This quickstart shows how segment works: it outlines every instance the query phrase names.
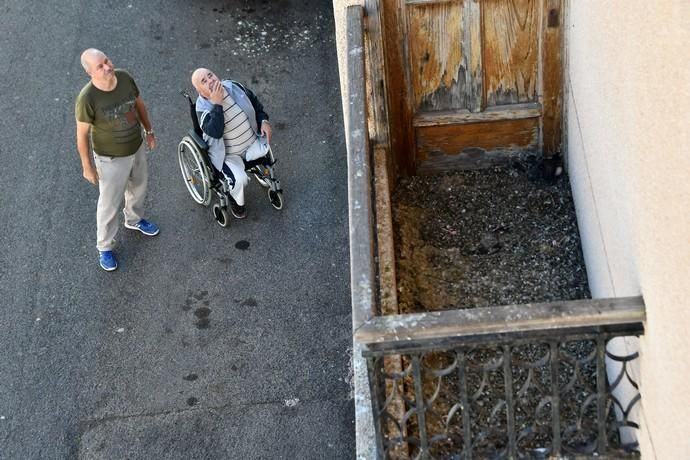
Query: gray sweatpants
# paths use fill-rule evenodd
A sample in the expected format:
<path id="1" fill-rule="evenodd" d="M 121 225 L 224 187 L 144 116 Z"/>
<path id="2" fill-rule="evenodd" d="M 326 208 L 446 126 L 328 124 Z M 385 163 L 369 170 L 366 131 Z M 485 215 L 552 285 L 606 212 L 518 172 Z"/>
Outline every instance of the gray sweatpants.
<path id="1" fill-rule="evenodd" d="M 143 142 L 135 154 L 124 157 L 111 157 L 106 155 L 94 153 L 95 166 L 99 177 L 99 197 L 97 207 L 97 249 L 101 251 L 112 250 L 119 225 L 118 213 L 124 197 L 124 208 L 125 224 L 134 225 L 144 217 L 144 204 L 147 186 L 147 171 L 146 142 Z"/>

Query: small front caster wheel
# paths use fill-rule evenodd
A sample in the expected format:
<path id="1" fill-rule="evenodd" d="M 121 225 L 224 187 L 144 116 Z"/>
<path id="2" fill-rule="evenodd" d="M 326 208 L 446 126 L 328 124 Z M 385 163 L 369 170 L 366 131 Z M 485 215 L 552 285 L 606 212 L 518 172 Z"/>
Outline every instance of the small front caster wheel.
<path id="1" fill-rule="evenodd" d="M 282 209 L 283 205 L 282 192 L 276 191 L 269 189 L 268 192 L 268 196 L 271 204 L 274 208 L 278 210 Z"/>
<path id="2" fill-rule="evenodd" d="M 220 226 L 224 228 L 228 226 L 230 220 L 229 219 L 228 213 L 226 208 L 219 205 L 221 204 L 215 203 L 212 208 L 213 215 L 216 221 Z"/>

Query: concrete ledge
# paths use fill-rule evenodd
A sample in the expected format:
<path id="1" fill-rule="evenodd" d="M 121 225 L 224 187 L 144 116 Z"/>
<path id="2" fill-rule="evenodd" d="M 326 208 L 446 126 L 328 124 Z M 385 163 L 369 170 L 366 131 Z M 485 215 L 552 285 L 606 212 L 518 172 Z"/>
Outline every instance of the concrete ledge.
<path id="1" fill-rule="evenodd" d="M 593 299 L 499 306 L 458 310 L 451 310 L 412 314 L 380 316 L 373 318 L 356 331 L 355 339 L 364 344 L 380 347 L 389 344 L 395 348 L 395 344 L 460 338 L 467 339 L 485 336 L 511 336 L 525 333 L 534 334 L 544 331 L 560 331 L 591 328 L 613 328 L 633 324 L 642 324 L 645 319 L 645 309 L 642 297 L 624 297 L 626 298 Z"/>
<path id="2" fill-rule="evenodd" d="M 375 303 L 376 275 L 374 256 L 374 220 L 372 202 L 372 182 L 370 145 L 368 137 L 364 65 L 363 11 L 362 6 L 349 6 L 346 11 L 346 27 L 347 45 L 346 62 L 348 87 L 346 116 L 345 123 L 348 158 L 348 186 L 350 261 L 353 335 L 359 328 L 373 317 Z M 354 376 L 356 439 L 357 459 L 377 459 L 375 430 L 373 420 L 367 365 L 362 355 L 363 347 L 353 336 L 353 370 Z"/>

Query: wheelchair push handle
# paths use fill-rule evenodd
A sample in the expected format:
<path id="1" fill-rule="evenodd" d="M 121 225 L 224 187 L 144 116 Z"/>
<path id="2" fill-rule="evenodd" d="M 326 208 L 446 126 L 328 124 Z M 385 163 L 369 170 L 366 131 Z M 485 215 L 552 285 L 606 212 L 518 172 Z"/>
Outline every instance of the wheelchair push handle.
<path id="1" fill-rule="evenodd" d="M 194 131 L 197 135 L 201 137 L 203 133 L 198 120 L 196 112 L 195 103 L 191 96 L 184 90 L 180 90 L 180 94 L 186 98 L 189 104 L 190 116 L 192 120 Z"/>
<path id="2" fill-rule="evenodd" d="M 190 104 L 193 103 L 192 100 L 191 96 L 184 90 L 181 90 L 180 93 L 183 96 L 188 100 Z"/>

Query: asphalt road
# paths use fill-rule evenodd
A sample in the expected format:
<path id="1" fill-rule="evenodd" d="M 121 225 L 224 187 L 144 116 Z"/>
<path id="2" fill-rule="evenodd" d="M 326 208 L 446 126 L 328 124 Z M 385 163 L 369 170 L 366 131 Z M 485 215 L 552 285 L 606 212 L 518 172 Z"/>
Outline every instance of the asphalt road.
<path id="1" fill-rule="evenodd" d="M 348 255 L 346 161 L 331 4 L 323 0 L 228 0 L 222 1 L 4 0 L 0 10 L 0 459 L 342 459 L 354 457 L 354 412 L 349 383 L 351 336 Z M 74 98 L 87 80 L 79 64 L 79 55 L 86 47 L 98 47 L 135 77 L 151 115 L 160 145 L 149 157 L 148 217 L 162 228 L 155 239 L 122 228 L 118 236 L 119 270 L 110 274 L 99 269 L 95 244 L 95 208 L 98 190 L 83 179 L 75 145 Z M 213 220 L 209 210 L 193 203 L 184 187 L 176 161 L 176 145 L 191 125 L 180 89 L 192 89 L 188 78 L 197 66 L 208 66 L 220 75 L 244 82 L 259 95 L 272 119 L 277 167 L 285 193 L 286 208 L 276 212 L 256 182 L 249 185 L 248 218 L 223 230 Z"/>

